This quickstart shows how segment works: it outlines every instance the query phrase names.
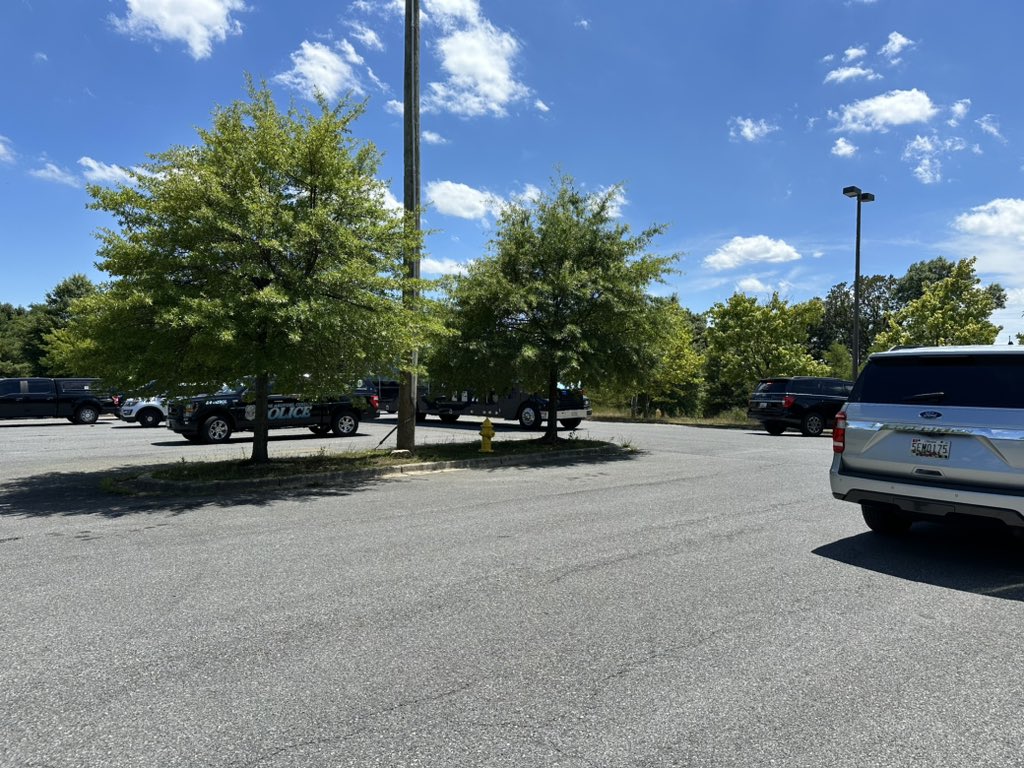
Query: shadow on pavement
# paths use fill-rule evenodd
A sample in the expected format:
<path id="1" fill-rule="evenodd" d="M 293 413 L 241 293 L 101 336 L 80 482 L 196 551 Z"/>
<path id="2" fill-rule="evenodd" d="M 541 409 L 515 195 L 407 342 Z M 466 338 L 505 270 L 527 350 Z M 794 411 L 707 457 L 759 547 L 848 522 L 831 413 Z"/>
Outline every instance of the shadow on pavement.
<path id="1" fill-rule="evenodd" d="M 408 479 L 414 475 L 389 474 L 377 476 L 355 475 L 349 478 L 328 477 L 311 474 L 304 478 L 300 487 L 287 487 L 265 483 L 246 488 L 217 489 L 196 484 L 181 483 L 182 490 L 133 495 L 106 490 L 104 481 L 134 477 L 165 465 L 133 467 L 129 470 L 112 470 L 88 472 L 50 473 L 14 479 L 0 488 L 0 517 L 38 518 L 81 515 L 99 515 L 112 518 L 136 514 L 180 514 L 205 509 L 227 508 L 237 506 L 266 506 L 280 500 L 319 497 L 346 497 L 390 483 Z M 542 471 L 545 466 L 576 466 L 613 463 L 630 460 L 635 454 L 622 453 L 551 457 L 542 463 L 478 465 L 466 471 L 491 473 L 501 470 Z"/>
<path id="2" fill-rule="evenodd" d="M 868 532 L 834 542 L 813 550 L 814 554 L 847 564 L 906 580 L 1009 600 L 1024 601 L 1024 543 L 1007 529 L 954 524 L 916 523 L 908 534 L 898 537 L 888 537 Z"/>

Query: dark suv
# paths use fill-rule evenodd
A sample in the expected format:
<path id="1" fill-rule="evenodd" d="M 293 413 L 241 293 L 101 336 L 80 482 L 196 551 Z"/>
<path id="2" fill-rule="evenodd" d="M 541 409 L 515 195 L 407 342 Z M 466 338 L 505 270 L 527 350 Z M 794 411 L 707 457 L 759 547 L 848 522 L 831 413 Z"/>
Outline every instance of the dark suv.
<path id="1" fill-rule="evenodd" d="M 836 414 L 845 402 L 853 387 L 853 382 L 841 379 L 802 376 L 763 378 L 753 392 L 748 403 L 748 417 L 761 423 L 770 435 L 781 435 L 787 427 L 798 428 L 805 436 L 818 436 L 827 428 L 833 426 Z"/>

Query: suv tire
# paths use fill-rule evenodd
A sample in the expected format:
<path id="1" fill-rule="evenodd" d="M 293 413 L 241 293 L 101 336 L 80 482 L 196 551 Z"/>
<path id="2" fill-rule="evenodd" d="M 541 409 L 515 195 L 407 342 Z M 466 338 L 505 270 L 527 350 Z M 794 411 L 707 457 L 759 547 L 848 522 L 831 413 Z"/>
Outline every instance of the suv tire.
<path id="1" fill-rule="evenodd" d="M 803 435 L 813 437 L 820 436 L 824 430 L 825 426 L 825 419 L 822 414 L 815 412 L 809 412 L 803 416 L 801 423 L 801 431 Z"/>
<path id="2" fill-rule="evenodd" d="M 889 536 L 897 536 L 906 533 L 913 523 L 912 517 L 906 512 L 895 507 L 869 503 L 861 503 L 862 514 L 866 524 L 873 532 Z"/>
<path id="3" fill-rule="evenodd" d="M 340 437 L 348 437 L 353 435 L 358 431 L 359 421 L 357 415 L 353 412 L 348 410 L 344 410 L 335 414 L 331 427 L 334 434 Z"/>
<path id="4" fill-rule="evenodd" d="M 540 418 L 539 413 L 533 405 L 525 405 L 520 411 L 518 418 L 520 425 L 526 429 L 535 429 L 539 428 Z"/>
<path id="5" fill-rule="evenodd" d="M 157 408 L 145 408 L 138 413 L 136 418 L 139 425 L 145 428 L 150 428 L 157 427 L 163 419 L 163 415 Z"/>

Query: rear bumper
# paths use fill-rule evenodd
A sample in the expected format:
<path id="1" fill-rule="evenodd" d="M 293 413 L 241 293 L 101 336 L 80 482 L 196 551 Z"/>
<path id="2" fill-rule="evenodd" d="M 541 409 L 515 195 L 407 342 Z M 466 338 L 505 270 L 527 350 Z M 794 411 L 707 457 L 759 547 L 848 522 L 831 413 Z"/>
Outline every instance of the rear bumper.
<path id="1" fill-rule="evenodd" d="M 836 499 L 857 503 L 873 503 L 893 506 L 923 519 L 939 519 L 951 516 L 993 519 L 1012 527 L 1024 528 L 1024 494 L 989 492 L 972 488 L 948 487 L 900 482 L 885 478 L 869 477 L 844 473 L 837 458 L 830 472 L 830 483 L 832 494 Z"/>

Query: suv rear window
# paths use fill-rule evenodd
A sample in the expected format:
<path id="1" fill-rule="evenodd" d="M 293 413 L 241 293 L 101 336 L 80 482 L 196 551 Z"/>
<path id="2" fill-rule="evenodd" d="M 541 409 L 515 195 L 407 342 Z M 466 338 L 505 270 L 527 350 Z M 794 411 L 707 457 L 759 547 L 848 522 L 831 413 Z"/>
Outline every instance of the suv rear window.
<path id="1" fill-rule="evenodd" d="M 856 384 L 850 399 L 857 402 L 882 403 L 930 404 L 954 406 L 1005 408 L 1024 408 L 1024 358 L 1006 355 L 922 356 L 908 356 L 882 357 L 871 359 Z"/>
<path id="2" fill-rule="evenodd" d="M 782 393 L 788 391 L 789 379 L 784 379 L 782 380 L 777 380 L 763 381 L 758 384 L 755 390 L 756 393 Z"/>

